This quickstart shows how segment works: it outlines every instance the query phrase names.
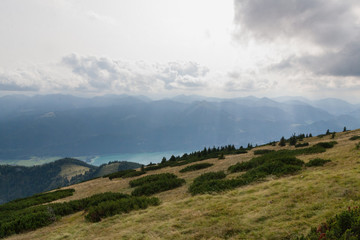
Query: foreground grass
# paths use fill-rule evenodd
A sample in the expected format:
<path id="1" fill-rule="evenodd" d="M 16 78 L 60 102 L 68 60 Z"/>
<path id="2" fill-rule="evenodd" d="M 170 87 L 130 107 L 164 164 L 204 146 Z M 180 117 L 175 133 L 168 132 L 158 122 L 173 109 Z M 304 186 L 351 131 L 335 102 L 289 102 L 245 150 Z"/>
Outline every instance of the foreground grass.
<path id="1" fill-rule="evenodd" d="M 12 236 L 8 239 L 227 239 L 290 239 L 300 234 L 305 234 L 309 232 L 311 227 L 316 226 L 348 208 L 360 205 L 360 151 L 355 149 L 355 141 L 347 140 L 354 135 L 359 135 L 360 131 L 355 132 L 337 133 L 335 139 L 339 143 L 332 148 L 323 153 L 308 155 L 301 155 L 297 157 L 305 162 L 318 157 L 332 161 L 323 166 L 308 168 L 295 175 L 278 178 L 271 176 L 261 182 L 256 182 L 252 184 L 219 194 L 192 196 L 186 191 L 194 178 L 206 172 L 215 171 L 226 171 L 229 166 L 241 161 L 248 160 L 253 157 L 253 152 L 236 156 L 227 156 L 225 160 L 210 159 L 206 161 L 215 164 L 208 168 L 193 172 L 179 173 L 181 167 L 165 168 L 151 173 L 171 172 L 186 180 L 186 185 L 176 189 L 154 195 L 162 200 L 161 205 L 143 210 L 105 219 L 99 223 L 90 224 L 84 220 L 83 213 L 77 213 L 63 218 L 58 222 L 47 227 L 25 234 Z M 76 189 L 75 195 L 66 199 L 75 199 L 93 192 L 106 191 L 120 191 L 128 194 L 132 189 L 128 188 L 129 179 L 97 179 L 70 187 Z M 330 136 L 319 139 L 315 137 L 309 140 L 310 145 L 327 140 L 331 141 Z M 237 177 L 239 173 L 227 175 L 229 179 Z M 278 150 L 279 146 L 271 147 L 267 146 L 263 148 Z"/>

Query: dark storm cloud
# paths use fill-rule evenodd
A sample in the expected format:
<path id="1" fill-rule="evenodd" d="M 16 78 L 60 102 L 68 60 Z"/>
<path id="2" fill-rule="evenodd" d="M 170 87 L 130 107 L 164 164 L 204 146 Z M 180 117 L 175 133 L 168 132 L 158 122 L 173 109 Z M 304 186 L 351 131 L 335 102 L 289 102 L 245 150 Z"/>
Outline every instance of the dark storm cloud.
<path id="1" fill-rule="evenodd" d="M 309 69 L 313 72 L 320 75 L 327 75 L 347 77 L 350 76 L 360 76 L 360 43 L 356 42 L 357 43 L 348 43 L 345 47 L 338 51 L 332 52 L 327 52 L 318 56 L 311 56 L 309 55 L 300 57 L 296 57 L 292 56 L 271 67 L 274 71 L 275 70 L 281 71 L 296 68 L 304 68 Z"/>
<path id="2" fill-rule="evenodd" d="M 348 44 L 338 52 L 330 52 L 320 56 L 319 57 L 313 56 L 304 57 L 300 59 L 300 63 L 306 66 L 307 68 L 312 69 L 312 71 L 319 74 L 339 76 L 360 76 L 360 42 Z"/>
<path id="3" fill-rule="evenodd" d="M 278 38 L 298 38 L 321 45 L 330 46 L 337 46 L 348 43 L 350 39 L 358 36 L 359 26 L 355 24 L 357 17 L 353 11 L 353 7 L 357 2 L 350 0 L 341 1 L 329 0 L 235 0 L 235 22 L 239 27 L 239 31 L 236 35 L 241 37 L 244 31 L 254 37 L 271 41 Z"/>
<path id="4" fill-rule="evenodd" d="M 296 40 L 299 44 L 295 48 L 302 49 L 303 53 L 289 56 L 278 64 L 271 66 L 270 69 L 274 70 L 297 69 L 304 68 L 314 73 L 321 75 L 344 76 L 360 76 L 360 44 L 358 43 L 360 38 L 360 32 L 359 17 L 356 13 L 356 7 L 360 7 L 360 2 L 351 0 L 340 1 L 334 0 L 235 0 L 235 23 L 238 27 L 236 37 L 240 38 L 245 37 L 252 37 L 263 41 L 272 42 L 277 40 L 286 45 L 292 40 Z M 315 45 L 319 52 L 315 55 L 304 46 Z M 305 43 L 303 47 L 301 43 Z"/>

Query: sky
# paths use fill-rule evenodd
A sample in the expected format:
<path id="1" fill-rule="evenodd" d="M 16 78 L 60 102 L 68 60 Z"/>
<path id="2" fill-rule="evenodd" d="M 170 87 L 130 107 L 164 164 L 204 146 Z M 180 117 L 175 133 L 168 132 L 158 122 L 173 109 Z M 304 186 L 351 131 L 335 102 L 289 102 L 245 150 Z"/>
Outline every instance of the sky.
<path id="1" fill-rule="evenodd" d="M 174 96 L 179 94 L 221 97 L 236 97 L 255 96 L 260 97 L 301 96 L 314 99 L 333 97 L 360 104 L 360 1 L 354 0 L 170 0 L 0 0 L 0 96 L 14 94 L 48 94 L 57 93 L 87 96 L 114 94 L 144 95 L 155 98 Z"/>

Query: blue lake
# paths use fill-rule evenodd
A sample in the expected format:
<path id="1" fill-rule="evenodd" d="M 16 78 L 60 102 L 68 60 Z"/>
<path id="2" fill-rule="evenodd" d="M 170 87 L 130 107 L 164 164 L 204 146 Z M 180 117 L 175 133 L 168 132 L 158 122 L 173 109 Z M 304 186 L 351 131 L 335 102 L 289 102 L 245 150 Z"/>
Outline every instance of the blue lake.
<path id="1" fill-rule="evenodd" d="M 107 163 L 111 161 L 127 161 L 134 162 L 146 165 L 150 163 L 150 162 L 154 163 L 158 163 L 161 162 L 162 158 L 165 157 L 168 159 L 173 155 L 178 156 L 178 155 L 182 156 L 186 151 L 165 151 L 167 152 L 163 152 L 141 153 L 135 153 L 117 154 L 103 155 L 97 156 L 93 158 L 90 160 L 90 164 L 97 166 Z"/>

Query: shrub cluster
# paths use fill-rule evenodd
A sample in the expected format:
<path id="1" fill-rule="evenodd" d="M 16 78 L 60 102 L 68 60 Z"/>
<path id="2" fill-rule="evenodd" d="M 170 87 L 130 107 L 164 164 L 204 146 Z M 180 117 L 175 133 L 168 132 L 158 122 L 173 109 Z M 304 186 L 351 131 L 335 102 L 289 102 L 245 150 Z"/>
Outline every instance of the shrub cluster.
<path id="1" fill-rule="evenodd" d="M 150 175 L 133 180 L 129 182 L 130 187 L 135 187 L 143 185 L 147 183 L 155 182 L 160 180 L 167 179 L 174 179 L 178 177 L 174 174 L 170 173 L 162 173 L 160 174 L 156 174 Z"/>
<path id="2" fill-rule="evenodd" d="M 254 155 L 262 155 L 268 153 L 273 152 L 276 150 L 266 149 L 262 149 L 258 150 L 254 150 Z"/>
<path id="3" fill-rule="evenodd" d="M 193 195 L 198 194 L 216 192 L 227 190 L 246 185 L 265 178 L 270 175 L 274 175 L 279 177 L 288 174 L 292 174 L 302 169 L 304 162 L 294 157 L 297 155 L 325 151 L 325 149 L 319 146 L 304 149 L 272 151 L 271 151 L 260 156 L 252 159 L 250 161 L 238 163 L 229 167 L 228 170 L 230 173 L 241 172 L 246 172 L 234 179 L 225 179 L 226 174 L 222 172 L 205 174 L 196 178 L 189 188 L 189 192 L 193 194 Z"/>
<path id="4" fill-rule="evenodd" d="M 304 236 L 298 237 L 298 240 L 302 240 L 335 239 L 346 239 L 351 240 L 360 239 L 360 208 L 356 207 L 352 209 L 349 207 L 347 211 L 344 211 L 338 215 L 330 219 L 325 223 L 320 224 L 317 228 L 313 227 L 308 235 Z"/>
<path id="5" fill-rule="evenodd" d="M 327 160 L 319 158 L 314 158 L 316 159 L 312 159 L 307 163 L 304 165 L 307 167 L 322 166 L 326 163 L 329 162 L 331 162 L 331 160 Z"/>
<path id="6" fill-rule="evenodd" d="M 205 193 L 218 192 L 231 189 L 249 184 L 255 181 L 260 180 L 270 175 L 281 176 L 294 173 L 302 169 L 304 162 L 292 156 L 271 156 L 271 152 L 260 157 L 254 158 L 249 161 L 235 164 L 235 165 L 229 167 L 228 171 L 232 173 L 245 171 L 245 173 L 234 179 L 224 179 L 226 176 L 224 172 L 211 173 L 202 175 L 195 179 L 189 188 L 189 191 L 192 195 Z"/>
<path id="7" fill-rule="evenodd" d="M 179 172 L 185 172 L 194 171 L 206 168 L 213 166 L 213 164 L 209 163 L 198 163 L 200 164 L 196 164 L 188 166 L 180 170 Z"/>
<path id="8" fill-rule="evenodd" d="M 156 174 L 143 177 L 129 182 L 130 186 L 132 187 L 136 187 L 132 192 L 133 197 L 134 196 L 139 196 L 143 195 L 148 196 L 157 193 L 173 189 L 181 186 L 185 183 L 184 179 L 177 178 L 177 176 L 173 174 L 169 173 L 164 173 L 162 174 Z"/>
<path id="9" fill-rule="evenodd" d="M 104 176 L 102 177 L 107 177 L 111 180 L 115 178 L 128 178 L 142 175 L 146 173 L 145 171 L 137 171 L 133 169 L 127 169 L 129 170 L 124 170 L 110 174 Z"/>
<path id="10" fill-rule="evenodd" d="M 2 212 L 10 210 L 17 210 L 27 208 L 33 206 L 42 204 L 50 202 L 73 195 L 74 189 L 67 189 L 63 190 L 58 190 L 53 192 L 37 194 L 34 195 L 26 198 L 17 199 L 9 202 L 2 205 L 0 205 L 0 212 Z"/>
<path id="11" fill-rule="evenodd" d="M 123 199 L 133 199 L 134 197 L 126 194 L 106 192 L 106 193 L 96 194 L 90 197 L 85 198 L 62 203 L 52 203 L 45 205 L 38 205 L 29 207 L 21 208 L 18 207 L 16 210 L 4 210 L 0 211 L 0 238 L 30 230 L 34 230 L 41 227 L 49 225 L 62 216 L 68 215 L 79 211 L 91 209 L 92 206 L 94 208 L 100 204 L 105 205 L 111 202 L 117 202 Z M 101 214 L 99 218 L 109 216 L 110 212 L 114 211 L 113 215 L 118 213 L 118 210 L 114 209 L 108 209 L 105 216 Z M 140 204 L 128 205 L 130 206 L 122 208 L 129 211 L 137 208 Z M 150 200 L 148 203 L 146 197 L 145 200 L 141 200 L 147 202 L 148 205 L 155 205 L 156 200 Z M 139 200 L 132 200 L 139 203 L 135 201 L 141 201 Z M 132 205 L 135 208 L 131 208 Z"/>
<path id="12" fill-rule="evenodd" d="M 296 148 L 302 147 L 309 146 L 309 143 L 307 142 L 303 143 L 299 143 L 295 145 L 295 149 Z"/>
<path id="13" fill-rule="evenodd" d="M 335 143 L 336 145 L 337 143 L 336 141 L 333 141 L 329 142 L 320 142 L 315 145 L 316 146 L 318 146 L 324 148 L 330 148 L 334 147 Z"/>
<path id="14" fill-rule="evenodd" d="M 353 140 L 352 141 L 360 139 L 360 136 L 356 135 L 358 136 L 354 136 L 349 139 L 349 140 Z"/>
<path id="15" fill-rule="evenodd" d="M 85 217 L 88 221 L 93 222 L 99 222 L 103 218 L 109 217 L 117 214 L 130 212 L 131 210 L 146 209 L 149 205 L 156 206 L 160 204 L 159 198 L 137 197 L 128 197 L 130 198 L 125 198 L 117 200 L 102 202 L 95 206 L 90 207 Z"/>

